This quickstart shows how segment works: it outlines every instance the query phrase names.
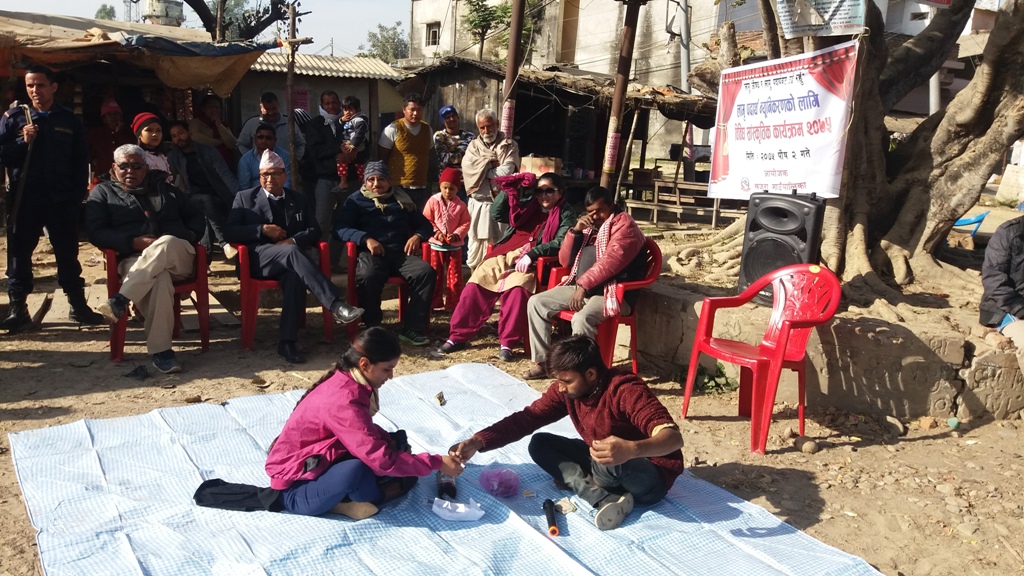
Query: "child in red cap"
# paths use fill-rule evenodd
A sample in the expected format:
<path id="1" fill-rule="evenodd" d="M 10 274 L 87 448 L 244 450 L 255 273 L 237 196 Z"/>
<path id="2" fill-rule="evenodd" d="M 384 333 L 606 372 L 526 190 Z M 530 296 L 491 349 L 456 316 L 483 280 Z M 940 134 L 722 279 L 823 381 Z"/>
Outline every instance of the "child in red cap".
<path id="1" fill-rule="evenodd" d="M 434 234 L 429 240 L 431 247 L 430 263 L 437 273 L 437 284 L 434 291 L 434 300 L 432 308 L 454 310 L 463 287 L 462 276 L 462 246 L 470 225 L 470 216 L 467 206 L 457 195 L 461 185 L 461 170 L 449 167 L 443 170 L 439 179 L 440 192 L 429 198 L 424 209 L 424 215 L 431 223 L 434 229 Z"/>

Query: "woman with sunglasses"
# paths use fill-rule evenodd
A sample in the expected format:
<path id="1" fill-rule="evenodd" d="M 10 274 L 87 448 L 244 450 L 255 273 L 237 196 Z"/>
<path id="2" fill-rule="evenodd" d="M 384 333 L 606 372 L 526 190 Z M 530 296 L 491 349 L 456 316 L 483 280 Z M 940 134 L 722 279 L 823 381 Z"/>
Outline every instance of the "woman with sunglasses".
<path id="1" fill-rule="evenodd" d="M 527 333 L 527 301 L 535 291 L 538 281 L 535 264 L 540 257 L 557 255 L 562 241 L 568 230 L 574 226 L 578 215 L 577 211 L 565 202 L 563 179 L 555 173 L 544 173 L 539 179 L 530 172 L 495 178 L 492 183 L 502 190 L 495 198 L 491 208 L 491 217 L 496 221 L 510 225 L 502 238 L 489 249 L 484 260 L 470 278 L 452 315 L 450 336 L 438 351 L 443 354 L 463 349 L 489 318 L 497 301 L 501 301 L 498 328 L 500 346 L 498 356 L 502 361 L 510 362 L 514 360 L 512 348 L 524 340 Z"/>

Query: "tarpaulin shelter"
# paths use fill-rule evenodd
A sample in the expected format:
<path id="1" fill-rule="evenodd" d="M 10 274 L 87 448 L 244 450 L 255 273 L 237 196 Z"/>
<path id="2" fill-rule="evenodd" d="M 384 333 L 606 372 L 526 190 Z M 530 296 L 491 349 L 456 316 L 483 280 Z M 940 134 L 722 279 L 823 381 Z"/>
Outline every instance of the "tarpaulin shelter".
<path id="1" fill-rule="evenodd" d="M 213 43 L 207 31 L 157 25 L 0 10 L 0 73 L 9 77 L 15 69 L 34 63 L 45 64 L 56 69 L 67 69 L 99 62 L 128 63 L 139 69 L 151 70 L 162 83 L 173 88 L 210 88 L 219 95 L 226 96 L 266 49 L 277 45 L 246 42 Z"/>

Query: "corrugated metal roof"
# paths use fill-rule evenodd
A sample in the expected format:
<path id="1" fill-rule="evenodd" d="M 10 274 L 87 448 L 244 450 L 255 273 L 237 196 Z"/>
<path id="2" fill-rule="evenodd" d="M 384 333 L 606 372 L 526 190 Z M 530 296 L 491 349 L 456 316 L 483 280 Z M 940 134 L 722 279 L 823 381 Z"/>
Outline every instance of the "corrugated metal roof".
<path id="1" fill-rule="evenodd" d="M 349 78 L 359 78 L 393 80 L 397 81 L 401 79 L 401 75 L 387 64 L 378 58 L 355 57 L 338 57 L 315 55 L 310 55 L 298 53 L 295 60 L 295 73 L 302 75 Z M 287 72 L 288 58 L 286 53 L 276 52 L 265 52 L 250 69 L 254 71 L 265 72 Z"/>

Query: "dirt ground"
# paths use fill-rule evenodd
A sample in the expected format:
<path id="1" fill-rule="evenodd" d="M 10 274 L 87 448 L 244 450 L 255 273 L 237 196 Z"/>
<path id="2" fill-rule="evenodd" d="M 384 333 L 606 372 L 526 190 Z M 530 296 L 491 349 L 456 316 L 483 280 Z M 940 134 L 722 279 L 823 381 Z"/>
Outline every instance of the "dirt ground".
<path id="1" fill-rule="evenodd" d="M 973 422 L 953 431 L 942 421 L 933 429 L 913 421 L 902 436 L 893 425 L 860 415 L 808 408 L 807 435 L 819 441 L 821 450 L 811 455 L 795 449 L 786 429 L 797 430 L 795 408 L 777 405 L 767 457 L 748 452 L 749 422 L 736 416 L 736 393 L 717 396 L 695 396 L 687 420 L 681 422 L 687 466 L 698 476 L 765 508 L 793 526 L 830 545 L 862 557 L 886 575 L 1001 575 L 1024 572 L 1024 448 L 1021 422 Z M 301 343 L 310 361 L 298 366 L 285 364 L 274 352 L 276 321 L 273 292 L 264 297 L 255 352 L 240 350 L 238 329 L 214 325 L 210 352 L 200 355 L 197 334 L 188 332 L 176 345 L 184 372 L 165 377 L 150 369 L 151 377 L 141 380 L 126 376 L 135 366 L 148 366 L 139 325 L 130 326 L 125 362 L 116 365 L 108 360 L 107 327 L 79 329 L 62 318 L 49 316 L 42 331 L 0 338 L 0 454 L 10 451 L 6 433 L 93 418 L 106 418 L 138 414 L 158 408 L 197 402 L 219 403 L 234 397 L 306 388 L 326 370 L 341 350 L 343 337 L 331 346 L 323 342 L 319 315 L 311 313 Z M 41 573 L 34 536 L 9 455 L 0 459 L 0 576 Z M 440 369 L 457 362 L 492 362 L 516 376 L 528 367 L 526 359 L 506 365 L 496 358 L 497 344 L 493 325 L 488 325 L 476 346 L 442 359 L 432 358 L 427 349 L 407 347 L 398 374 Z M 237 282 L 227 264 L 215 262 L 210 288 L 227 309 L 238 313 Z M 678 415 L 684 391 L 679 382 L 640 369 L 672 413 Z M 42 246 L 37 253 L 37 291 L 56 289 L 52 257 Z M 88 284 L 104 276 L 98 252 L 84 243 L 81 256 Z M 433 316 L 433 349 L 444 340 L 448 315 Z M 6 261 L 5 246 L 0 242 L 0 262 Z M 621 347 L 616 358 L 623 361 L 626 350 Z M 392 312 L 385 322 L 396 321 Z"/>

